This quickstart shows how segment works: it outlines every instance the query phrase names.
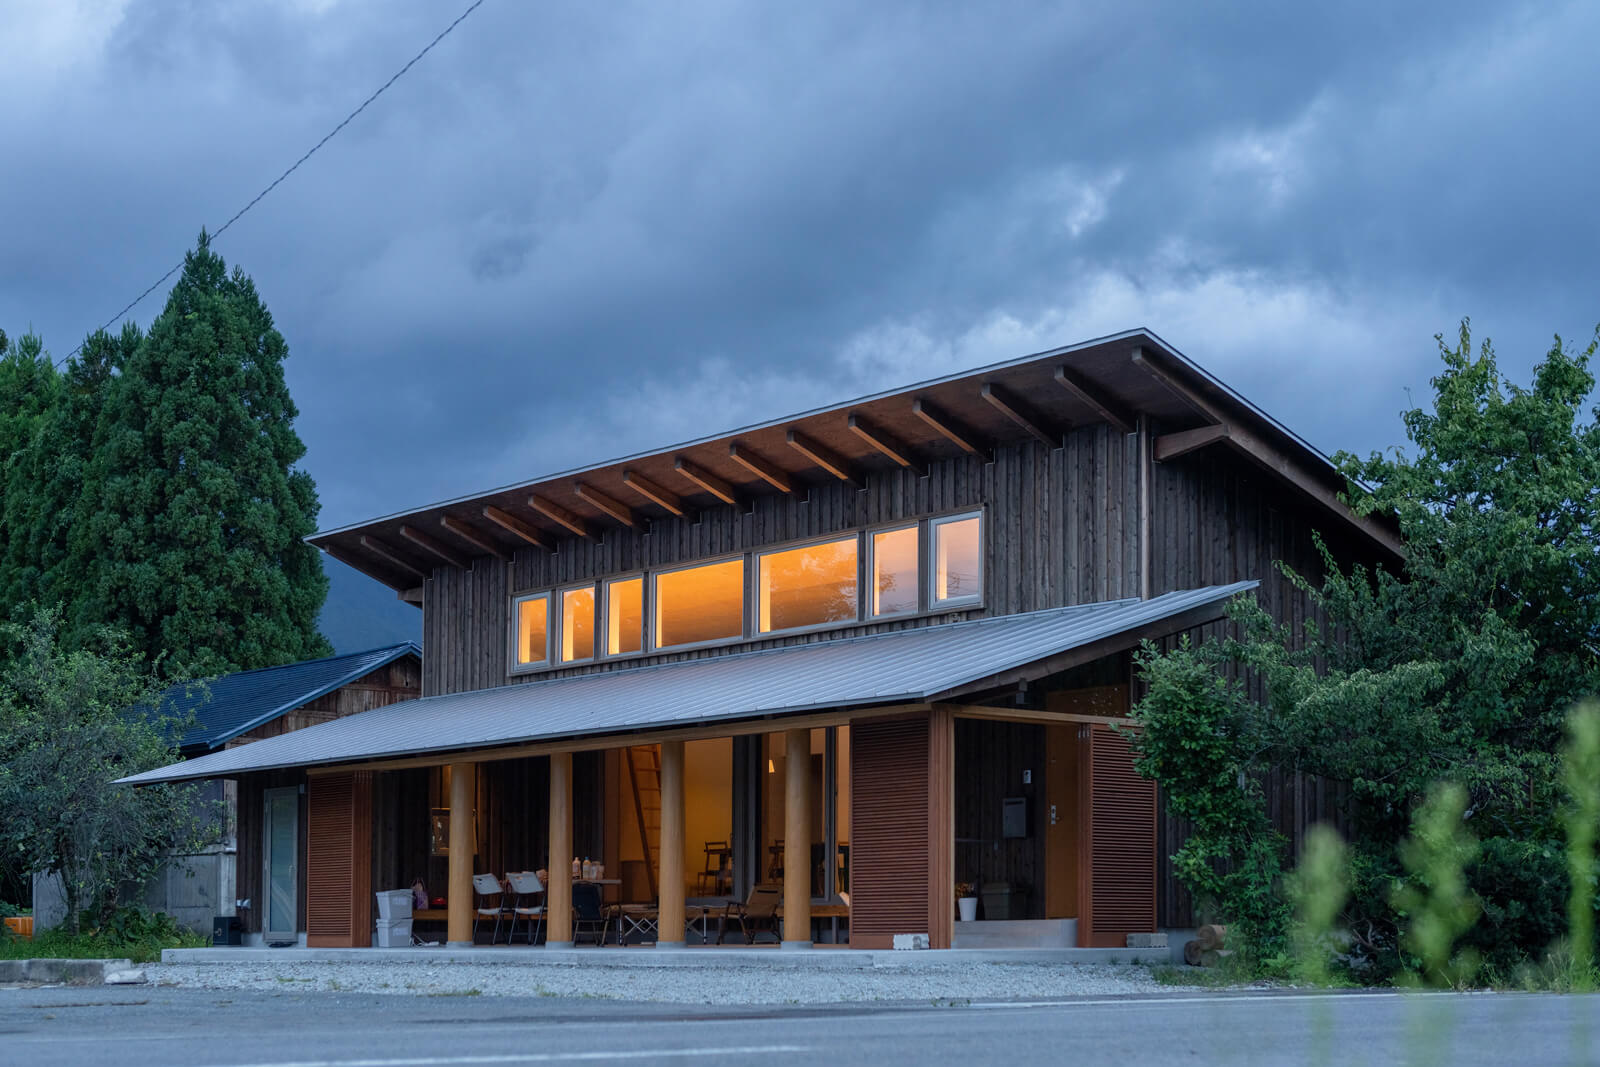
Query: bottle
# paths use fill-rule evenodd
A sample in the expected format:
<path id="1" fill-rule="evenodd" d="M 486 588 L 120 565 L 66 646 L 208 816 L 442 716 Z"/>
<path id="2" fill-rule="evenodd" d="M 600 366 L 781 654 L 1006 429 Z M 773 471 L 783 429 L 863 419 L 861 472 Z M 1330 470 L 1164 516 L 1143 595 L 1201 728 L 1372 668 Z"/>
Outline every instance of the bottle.
<path id="1" fill-rule="evenodd" d="M 593 863 L 586 857 L 583 861 L 581 866 L 582 876 L 585 880 L 593 879 Z"/>
<path id="2" fill-rule="evenodd" d="M 581 862 L 579 858 L 575 856 L 572 861 L 571 868 L 571 875 L 574 880 L 580 879 L 582 873 L 581 866 Z"/>

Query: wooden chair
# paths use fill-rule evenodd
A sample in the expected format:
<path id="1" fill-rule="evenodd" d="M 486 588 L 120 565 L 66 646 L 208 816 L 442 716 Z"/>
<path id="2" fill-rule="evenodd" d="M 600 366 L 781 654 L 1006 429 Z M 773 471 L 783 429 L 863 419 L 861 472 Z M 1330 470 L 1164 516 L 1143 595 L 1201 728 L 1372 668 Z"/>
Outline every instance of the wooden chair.
<path id="1" fill-rule="evenodd" d="M 724 910 L 716 943 L 721 944 L 730 927 L 730 923 L 737 922 L 747 945 L 754 944 L 756 935 L 764 929 L 772 933 L 775 941 L 781 941 L 781 936 L 777 911 L 782 902 L 783 886 L 777 883 L 761 883 L 752 888 L 744 903 L 730 903 Z"/>
<path id="2" fill-rule="evenodd" d="M 703 869 L 697 877 L 697 890 L 709 895 L 720 895 L 722 885 L 726 882 L 731 882 L 731 869 L 729 863 L 731 852 L 728 840 L 721 841 L 705 841 L 704 846 L 705 857 Z"/>
<path id="3" fill-rule="evenodd" d="M 516 895 L 512 908 L 513 915 L 507 944 L 514 942 L 515 930 L 518 921 L 524 918 L 528 919 L 528 944 L 533 944 L 537 937 L 537 933 L 543 926 L 545 907 L 542 903 L 534 905 L 534 898 L 544 896 L 545 886 L 534 872 L 508 873 L 508 878 Z"/>
<path id="4" fill-rule="evenodd" d="M 491 945 L 496 943 L 502 919 L 509 911 L 509 906 L 504 889 L 499 879 L 492 874 L 485 873 L 473 875 L 473 886 L 477 899 L 473 924 L 473 940 L 475 941 L 479 919 L 495 918 L 495 925 L 491 937 Z M 485 904 L 485 899 L 491 897 L 497 898 L 492 905 Z"/>

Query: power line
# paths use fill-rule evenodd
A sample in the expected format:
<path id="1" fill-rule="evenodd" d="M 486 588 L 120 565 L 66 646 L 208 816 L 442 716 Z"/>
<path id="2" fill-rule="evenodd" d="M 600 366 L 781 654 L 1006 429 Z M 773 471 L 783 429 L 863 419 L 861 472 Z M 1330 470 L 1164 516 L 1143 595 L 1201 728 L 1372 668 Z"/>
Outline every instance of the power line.
<path id="1" fill-rule="evenodd" d="M 470 5 L 403 66 L 289 167 L 232 216 L 210 236 L 213 240 L 221 235 L 341 131 L 447 36 L 485 1 L 475 0 Z M 98 333 L 115 324 L 183 266 L 180 261 L 92 333 Z M 82 351 L 83 341 L 65 357 L 55 363 L 57 367 Z"/>

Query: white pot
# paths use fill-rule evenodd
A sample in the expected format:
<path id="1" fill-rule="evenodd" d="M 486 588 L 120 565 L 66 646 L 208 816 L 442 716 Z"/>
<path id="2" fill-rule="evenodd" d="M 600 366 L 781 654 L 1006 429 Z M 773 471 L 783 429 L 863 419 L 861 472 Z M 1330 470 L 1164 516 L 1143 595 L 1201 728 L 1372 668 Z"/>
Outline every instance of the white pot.
<path id="1" fill-rule="evenodd" d="M 959 919 L 963 922 L 975 922 L 978 901 L 977 897 L 958 898 Z"/>

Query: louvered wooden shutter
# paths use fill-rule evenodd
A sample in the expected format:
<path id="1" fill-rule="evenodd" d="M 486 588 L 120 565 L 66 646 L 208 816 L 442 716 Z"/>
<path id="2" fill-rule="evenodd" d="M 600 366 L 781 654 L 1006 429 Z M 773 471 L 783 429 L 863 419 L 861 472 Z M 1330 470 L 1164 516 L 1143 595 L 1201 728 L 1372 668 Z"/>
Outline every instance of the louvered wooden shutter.
<path id="1" fill-rule="evenodd" d="M 1154 783 L 1139 776 L 1133 768 L 1134 758 L 1128 738 L 1101 724 L 1080 727 L 1080 810 L 1087 813 L 1080 841 L 1079 945 L 1085 947 L 1124 947 L 1127 934 L 1154 932 L 1156 923 L 1156 796 Z"/>
<path id="2" fill-rule="evenodd" d="M 850 941 L 852 948 L 889 948 L 896 933 L 929 933 L 929 771 L 930 741 L 929 720 L 925 718 L 851 724 L 851 800 Z"/>
<path id="3" fill-rule="evenodd" d="M 307 908 L 307 945 L 313 947 L 368 947 L 371 942 L 373 899 L 371 888 L 371 772 L 311 776 L 308 781 Z"/>

